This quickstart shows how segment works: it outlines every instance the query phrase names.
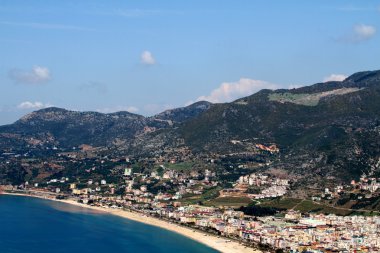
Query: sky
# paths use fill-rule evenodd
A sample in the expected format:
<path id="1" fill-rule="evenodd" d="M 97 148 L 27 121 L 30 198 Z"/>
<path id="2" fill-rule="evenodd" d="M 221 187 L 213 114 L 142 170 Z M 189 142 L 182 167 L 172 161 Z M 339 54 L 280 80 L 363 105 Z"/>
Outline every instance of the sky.
<path id="1" fill-rule="evenodd" d="M 147 116 L 172 108 L 185 106 L 197 101 L 206 100 L 216 103 L 227 102 L 255 93 L 261 89 L 292 88 L 332 80 L 341 80 L 358 71 L 380 69 L 380 0 L 361 1 L 325 0 L 312 1 L 290 0 L 194 0 L 190 1 L 158 0 L 67 0 L 63 1 L 45 0 L 0 0 L 0 125 L 12 123 L 22 116 L 32 111 L 52 106 L 74 110 L 109 113 L 123 110 Z"/>

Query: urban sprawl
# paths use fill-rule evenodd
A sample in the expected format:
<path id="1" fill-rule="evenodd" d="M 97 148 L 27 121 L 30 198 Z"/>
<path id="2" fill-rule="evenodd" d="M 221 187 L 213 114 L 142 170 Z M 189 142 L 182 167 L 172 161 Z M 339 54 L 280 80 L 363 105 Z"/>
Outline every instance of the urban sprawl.
<path id="1" fill-rule="evenodd" d="M 22 193 L 46 198 L 69 199 L 88 205 L 136 212 L 197 229 L 207 234 L 211 233 L 228 238 L 227 240 L 236 240 L 248 246 L 258 247 L 263 250 L 281 252 L 380 252 L 380 216 L 362 216 L 358 215 L 340 216 L 334 214 L 312 213 L 303 213 L 294 209 L 278 210 L 269 215 L 249 215 L 238 206 L 233 207 L 214 200 L 230 201 L 239 199 L 248 200 L 255 204 L 267 200 L 279 199 L 287 195 L 294 180 L 280 175 L 267 174 L 263 172 L 252 172 L 238 176 L 229 187 L 220 183 L 219 178 L 224 173 L 213 169 L 197 169 L 178 166 L 189 163 L 173 159 L 165 161 L 156 160 L 152 170 L 142 172 L 136 168 L 136 162 L 128 158 L 112 159 L 106 157 L 96 161 L 100 166 L 87 166 L 82 177 L 74 176 L 48 177 L 21 183 L 17 185 L 2 185 L 0 189 L 5 192 Z M 311 198 L 313 202 L 332 199 L 344 192 L 358 190 L 365 193 L 359 198 L 367 198 L 377 191 L 380 185 L 377 179 L 363 175 L 357 182 L 353 180 L 350 185 L 340 185 L 330 189 L 326 188 Z M 21 158 L 11 154 L 3 154 L 2 163 L 8 164 L 20 162 L 23 167 L 36 162 L 32 159 Z M 75 163 L 79 160 L 91 161 L 95 158 L 76 157 L 75 152 L 60 154 L 59 159 Z M 102 179 L 101 165 L 117 163 Z M 60 163 L 51 161 L 42 163 L 41 167 L 60 169 Z M 216 164 L 215 160 L 207 158 L 209 164 Z M 240 169 L 244 170 L 244 165 L 239 165 Z"/>

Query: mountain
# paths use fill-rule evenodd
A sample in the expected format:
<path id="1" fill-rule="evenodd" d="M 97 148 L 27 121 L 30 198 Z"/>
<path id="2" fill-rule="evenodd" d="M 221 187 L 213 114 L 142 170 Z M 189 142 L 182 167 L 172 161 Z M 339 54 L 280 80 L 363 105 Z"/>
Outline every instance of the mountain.
<path id="1" fill-rule="evenodd" d="M 172 150 L 176 148 L 186 148 L 197 154 L 217 154 L 221 155 L 242 154 L 254 156 L 263 151 L 274 154 L 263 169 L 281 169 L 296 176 L 302 176 L 307 180 L 348 180 L 364 172 L 373 174 L 379 172 L 380 146 L 380 71 L 367 71 L 353 74 L 342 82 L 325 82 L 295 89 L 262 90 L 250 96 L 239 99 L 230 103 L 212 104 L 205 102 L 198 102 L 186 107 L 169 110 L 151 117 L 146 117 L 126 112 L 107 114 L 92 112 L 75 112 L 57 108 L 48 108 L 28 114 L 13 124 L 0 127 L 0 149 L 7 151 L 14 149 L 44 148 L 51 146 L 70 148 L 84 144 L 95 146 L 112 148 L 128 154 L 145 155 L 153 154 L 158 155 L 164 150 Z M 314 177 L 304 177 L 311 174 Z"/>
<path id="2" fill-rule="evenodd" d="M 231 103 L 213 105 L 208 111 L 188 122 L 179 130 L 186 143 L 194 149 L 203 152 L 209 152 L 228 153 L 234 151 L 248 151 L 253 146 L 248 143 L 258 144 L 275 145 L 279 147 L 281 156 L 273 163 L 272 167 L 280 168 L 297 173 L 312 173 L 317 176 L 335 178 L 340 177 L 348 179 L 364 172 L 373 171 L 375 165 L 380 158 L 380 71 L 368 71 L 354 74 L 341 82 L 335 82 L 319 83 L 311 86 L 288 90 L 263 90 L 250 96 L 239 99 Z"/>
<path id="3" fill-rule="evenodd" d="M 31 145 L 38 144 L 43 144 L 58 145 L 66 147 L 74 147 L 82 144 L 95 145 L 110 145 L 117 139 L 127 140 L 132 138 L 145 126 L 145 117 L 126 112 L 121 112 L 109 114 L 103 114 L 95 112 L 80 112 L 70 111 L 58 108 L 47 108 L 29 114 L 23 117 L 11 125 L 4 126 L 0 128 L 0 132 L 4 135 L 9 133 L 19 136 L 22 140 Z"/>
<path id="4" fill-rule="evenodd" d="M 197 117 L 197 116 L 210 108 L 212 104 L 209 102 L 205 101 L 201 101 L 192 104 L 188 106 L 184 107 L 167 110 L 152 117 L 153 119 L 157 120 L 168 121 L 172 123 L 182 123 L 193 118 Z"/>
<path id="5" fill-rule="evenodd" d="M 11 147 L 17 147 L 21 148 L 25 146 L 58 146 L 66 148 L 75 147 L 84 144 L 94 146 L 117 146 L 126 145 L 138 136 L 161 129 L 170 127 L 175 123 L 182 123 L 196 116 L 205 111 L 210 107 L 210 103 L 206 102 L 199 102 L 186 107 L 169 110 L 155 116 L 149 118 L 139 115 L 127 112 L 119 112 L 106 114 L 95 112 L 85 112 L 71 111 L 53 107 L 39 110 L 26 115 L 11 125 L 0 126 L 0 147 L 6 148 Z"/>
<path id="6" fill-rule="evenodd" d="M 371 120 L 378 117 L 380 101 L 377 96 L 380 84 L 380 71 L 356 73 L 342 82 L 334 82 L 320 83 L 310 86 L 288 90 L 263 90 L 250 96 L 239 99 L 231 103 L 216 104 L 205 113 L 185 124 L 181 131 L 187 143 L 196 148 L 226 148 L 219 143 L 234 139 L 260 139 L 266 142 L 275 142 L 283 146 L 294 145 L 320 128 L 331 127 L 341 121 L 343 125 L 353 117 Z"/>

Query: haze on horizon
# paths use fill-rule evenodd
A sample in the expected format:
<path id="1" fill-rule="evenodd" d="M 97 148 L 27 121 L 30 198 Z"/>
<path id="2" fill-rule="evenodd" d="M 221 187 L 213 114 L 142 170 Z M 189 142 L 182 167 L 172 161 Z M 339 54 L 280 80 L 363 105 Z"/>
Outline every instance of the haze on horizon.
<path id="1" fill-rule="evenodd" d="M 179 107 L 201 100 L 213 102 L 228 102 L 240 97 L 249 95 L 263 88 L 285 88 L 301 86 L 329 80 L 341 80 L 354 72 L 378 69 L 380 15 L 380 1 L 342 1 L 334 0 L 312 1 L 250 1 L 246 0 L 172 1 L 78 1 L 52 1 L 0 0 L 0 80 L 1 86 L 0 101 L 0 125 L 10 123 L 31 111 L 52 106 L 70 109 L 109 112 L 124 110 L 144 115 L 151 115 L 173 107 Z"/>

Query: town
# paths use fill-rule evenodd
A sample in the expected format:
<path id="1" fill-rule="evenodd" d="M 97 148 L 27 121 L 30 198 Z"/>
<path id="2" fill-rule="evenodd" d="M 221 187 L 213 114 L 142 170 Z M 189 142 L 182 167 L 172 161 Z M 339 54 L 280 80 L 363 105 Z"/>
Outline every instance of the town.
<path id="1" fill-rule="evenodd" d="M 295 179 L 281 174 L 270 174 L 257 170 L 246 169 L 255 164 L 260 168 L 260 162 L 232 162 L 228 160 L 222 161 L 221 157 L 204 157 L 202 165 L 191 161 L 191 154 L 174 156 L 173 158 L 145 159 L 106 157 L 92 156 L 89 147 L 82 147 L 81 151 L 62 152 L 57 154 L 55 161 L 36 163 L 36 159 L 23 157 L 16 154 L 3 154 L 3 164 L 19 163 L 25 167 L 37 164 L 48 176 L 42 179 L 35 179 L 15 185 L 1 185 L 2 192 L 19 193 L 54 199 L 69 199 L 87 205 L 136 212 L 172 222 L 237 241 L 245 245 L 267 251 L 290 252 L 377 252 L 380 248 L 380 217 L 359 215 L 342 216 L 320 212 L 304 212 L 294 209 L 269 208 L 257 204 L 282 198 L 287 196 Z M 325 188 L 320 194 L 310 197 L 313 203 L 335 200 L 342 202 L 342 196 L 353 195 L 357 198 L 367 199 L 378 195 L 379 180 L 363 175 L 357 182 L 353 180 L 350 185 L 339 185 L 333 189 Z M 68 173 L 61 177 L 56 177 L 63 168 L 71 168 L 72 176 Z M 51 170 L 55 170 L 55 174 L 48 174 Z M 233 173 L 239 170 L 239 174 Z"/>

